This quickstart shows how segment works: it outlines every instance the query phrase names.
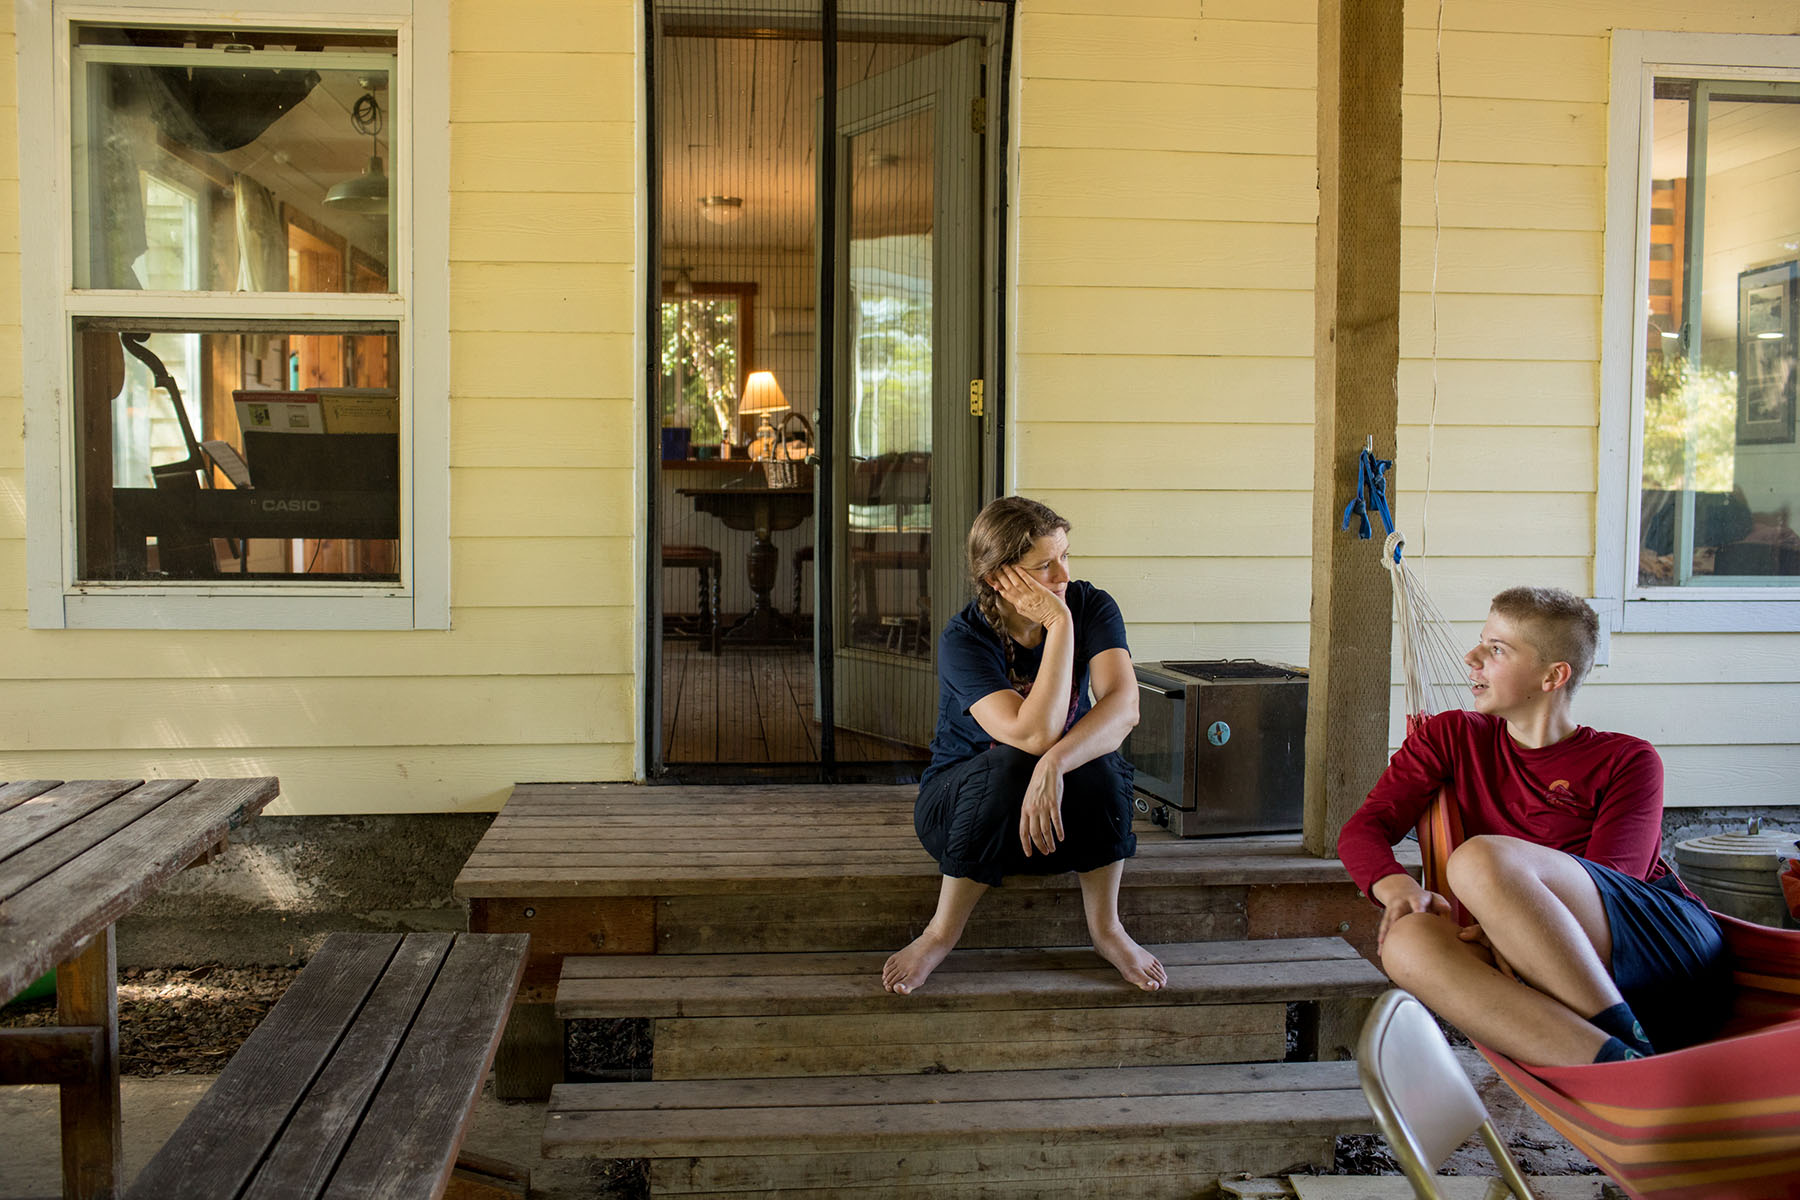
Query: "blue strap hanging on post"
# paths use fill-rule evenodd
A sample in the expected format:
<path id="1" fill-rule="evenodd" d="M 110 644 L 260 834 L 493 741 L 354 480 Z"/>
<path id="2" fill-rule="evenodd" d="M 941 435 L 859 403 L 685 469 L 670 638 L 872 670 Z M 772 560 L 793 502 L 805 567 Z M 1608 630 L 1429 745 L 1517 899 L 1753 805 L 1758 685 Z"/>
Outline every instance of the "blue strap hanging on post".
<path id="1" fill-rule="evenodd" d="M 1357 491 L 1344 509 L 1340 530 L 1349 530 L 1353 516 L 1358 522 L 1357 537 L 1366 540 L 1372 537 L 1372 526 L 1369 515 L 1371 507 L 1380 517 L 1388 534 L 1394 533 L 1395 527 L 1387 499 L 1385 474 L 1393 465 L 1393 461 L 1375 458 L 1372 436 L 1359 454 Z M 1400 561 L 1401 551 L 1397 545 L 1394 552 L 1395 562 Z"/>

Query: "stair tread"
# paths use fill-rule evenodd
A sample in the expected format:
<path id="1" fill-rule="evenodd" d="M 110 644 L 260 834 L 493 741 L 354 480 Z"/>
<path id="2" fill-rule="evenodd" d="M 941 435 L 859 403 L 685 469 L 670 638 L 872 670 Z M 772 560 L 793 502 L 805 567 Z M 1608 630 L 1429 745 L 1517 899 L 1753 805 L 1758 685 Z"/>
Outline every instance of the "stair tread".
<path id="1" fill-rule="evenodd" d="M 1152 945 L 1169 971 L 1169 985 L 1155 993 L 1132 988 L 1090 948 L 958 950 L 939 966 L 924 989 L 904 998 L 883 991 L 879 978 L 886 952 L 590 956 L 565 958 L 555 1006 L 559 1017 L 695 1017 L 912 1012 L 948 1009 L 1146 1006 L 1270 1002 L 1375 995 L 1387 985 L 1384 975 L 1340 938 L 1293 938 Z"/>
<path id="2" fill-rule="evenodd" d="M 1352 1063 L 1267 1063 L 1206 1066 L 980 1072 L 954 1074 L 562 1085 L 553 1090 L 543 1148 L 549 1156 L 592 1154 L 623 1157 L 794 1153 L 876 1146 L 891 1148 L 1037 1138 L 1047 1131 L 1125 1138 L 1149 1136 L 1264 1136 L 1368 1129 L 1372 1121 Z"/>

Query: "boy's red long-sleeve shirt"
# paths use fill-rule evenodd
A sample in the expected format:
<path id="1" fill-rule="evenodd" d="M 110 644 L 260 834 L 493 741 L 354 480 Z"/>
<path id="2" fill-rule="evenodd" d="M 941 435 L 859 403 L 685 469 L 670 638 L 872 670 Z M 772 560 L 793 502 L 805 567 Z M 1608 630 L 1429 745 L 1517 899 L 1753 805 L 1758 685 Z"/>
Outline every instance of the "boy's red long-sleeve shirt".
<path id="1" fill-rule="evenodd" d="M 1340 859 L 1366 896 L 1380 878 L 1403 871 L 1391 850 L 1415 825 L 1445 784 L 1459 806 L 1464 835 L 1495 834 L 1512 836 L 1576 855 L 1648 882 L 1668 872 L 1660 860 L 1663 768 L 1655 748 L 1640 738 L 1583 727 L 1555 745 L 1531 750 L 1512 740 L 1502 719 L 1456 709 L 1427 718 L 1404 742 L 1363 805 L 1344 826 L 1338 841 Z"/>

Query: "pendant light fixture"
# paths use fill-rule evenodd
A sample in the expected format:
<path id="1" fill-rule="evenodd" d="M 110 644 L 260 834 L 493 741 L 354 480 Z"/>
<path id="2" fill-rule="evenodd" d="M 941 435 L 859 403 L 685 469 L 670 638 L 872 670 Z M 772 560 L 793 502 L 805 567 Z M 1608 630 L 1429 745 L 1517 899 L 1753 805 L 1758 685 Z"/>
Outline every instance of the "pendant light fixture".
<path id="1" fill-rule="evenodd" d="M 358 98 L 351 112 L 352 123 L 357 132 L 368 134 L 372 139 L 371 155 L 362 174 L 334 185 L 325 196 L 325 205 L 340 211 L 380 215 L 388 210 L 389 181 L 384 172 L 377 139 L 383 124 L 383 114 L 372 91 Z M 363 86 L 370 86 L 365 78 Z"/>

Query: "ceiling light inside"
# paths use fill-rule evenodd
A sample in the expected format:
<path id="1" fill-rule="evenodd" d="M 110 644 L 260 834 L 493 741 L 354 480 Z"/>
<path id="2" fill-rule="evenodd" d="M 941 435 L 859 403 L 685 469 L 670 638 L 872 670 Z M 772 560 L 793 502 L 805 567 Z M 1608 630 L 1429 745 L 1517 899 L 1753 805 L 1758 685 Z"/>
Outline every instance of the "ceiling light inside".
<path id="1" fill-rule="evenodd" d="M 703 215 L 709 222 L 718 225 L 732 224 L 742 216 L 744 200 L 740 197 L 727 195 L 708 195 L 700 198 L 699 202 L 702 207 Z"/>

